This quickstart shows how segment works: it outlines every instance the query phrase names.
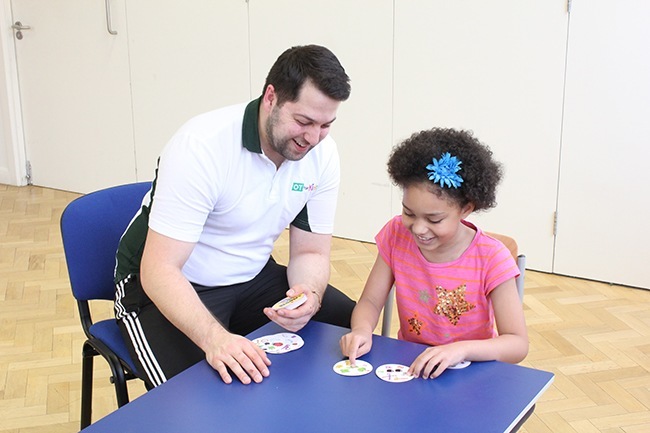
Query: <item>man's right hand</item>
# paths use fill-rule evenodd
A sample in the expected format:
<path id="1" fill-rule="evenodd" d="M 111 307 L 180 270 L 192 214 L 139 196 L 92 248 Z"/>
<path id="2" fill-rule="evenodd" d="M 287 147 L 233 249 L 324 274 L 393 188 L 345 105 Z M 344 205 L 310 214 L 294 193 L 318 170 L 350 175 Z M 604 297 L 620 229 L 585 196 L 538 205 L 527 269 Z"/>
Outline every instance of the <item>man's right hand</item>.
<path id="1" fill-rule="evenodd" d="M 203 303 L 190 283 L 182 273 L 182 269 L 194 247 L 195 243 L 180 241 L 167 237 L 149 229 L 141 264 L 141 275 L 143 288 L 149 297 L 168 320 L 205 352 L 208 363 L 218 372 L 225 383 L 232 383 L 231 372 L 243 383 L 260 382 L 269 375 L 268 367 L 271 363 L 266 354 L 252 342 L 241 336 L 230 333 L 219 323 Z"/>
<path id="2" fill-rule="evenodd" d="M 206 358 L 208 362 L 220 375 L 223 381 L 228 384 L 232 382 L 231 372 L 244 384 L 250 384 L 251 380 L 257 383 L 261 383 L 264 377 L 268 377 L 270 373 L 268 367 L 272 363 L 265 352 L 251 341 L 241 336 L 222 330 L 217 337 L 212 340 L 206 353 Z"/>

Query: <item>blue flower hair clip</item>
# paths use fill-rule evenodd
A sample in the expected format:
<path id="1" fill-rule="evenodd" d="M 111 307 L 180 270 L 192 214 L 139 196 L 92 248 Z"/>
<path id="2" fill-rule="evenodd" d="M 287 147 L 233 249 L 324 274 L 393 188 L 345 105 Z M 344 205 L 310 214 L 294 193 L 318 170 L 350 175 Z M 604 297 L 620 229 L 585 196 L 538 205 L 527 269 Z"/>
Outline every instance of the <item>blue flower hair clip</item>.
<path id="1" fill-rule="evenodd" d="M 426 167 L 427 170 L 432 170 L 428 174 L 428 178 L 435 183 L 439 183 L 442 188 L 443 186 L 458 188 L 463 181 L 462 177 L 456 173 L 461 169 L 462 161 L 459 161 L 457 157 L 451 156 L 449 152 L 443 154 L 441 158 L 437 160 L 435 158 L 432 160 L 433 164 L 428 164 Z"/>

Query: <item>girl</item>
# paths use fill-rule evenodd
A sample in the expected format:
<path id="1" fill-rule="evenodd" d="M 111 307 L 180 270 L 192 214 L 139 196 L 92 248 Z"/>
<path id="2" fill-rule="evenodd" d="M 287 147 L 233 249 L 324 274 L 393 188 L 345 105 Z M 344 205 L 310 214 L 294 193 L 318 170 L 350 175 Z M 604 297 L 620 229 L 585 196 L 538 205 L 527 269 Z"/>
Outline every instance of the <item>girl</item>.
<path id="1" fill-rule="evenodd" d="M 472 212 L 492 208 L 496 203 L 496 188 L 502 176 L 501 165 L 492 159 L 492 151 L 466 131 L 436 128 L 415 134 L 394 148 L 388 162 L 388 171 L 392 181 L 403 190 L 403 213 L 389 221 L 376 236 L 378 254 L 360 299 L 353 312 L 350 333 L 343 336 L 340 342 L 342 352 L 353 364 L 357 358 L 369 352 L 372 345 L 372 334 L 391 288 L 395 284 L 400 327 L 398 338 L 430 346 L 417 357 L 408 371 L 417 377 L 436 378 L 448 367 L 464 361 L 481 361 L 496 360 L 513 363 L 522 361 L 528 353 L 528 339 L 523 311 L 515 283 L 519 271 L 509 251 L 502 243 L 487 235 L 466 219 Z"/>

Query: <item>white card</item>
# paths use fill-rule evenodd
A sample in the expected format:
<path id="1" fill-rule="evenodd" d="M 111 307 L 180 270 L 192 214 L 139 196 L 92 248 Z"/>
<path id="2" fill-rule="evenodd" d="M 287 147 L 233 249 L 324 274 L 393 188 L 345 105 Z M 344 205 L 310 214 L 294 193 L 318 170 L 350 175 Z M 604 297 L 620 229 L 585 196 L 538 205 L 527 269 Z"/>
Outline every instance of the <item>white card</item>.
<path id="1" fill-rule="evenodd" d="M 365 361 L 356 359 L 354 367 L 351 365 L 349 360 L 348 359 L 337 362 L 333 367 L 333 370 L 337 373 L 344 376 L 361 376 L 370 373 L 373 369 L 372 365 Z"/>
<path id="2" fill-rule="evenodd" d="M 409 367 L 404 365 L 398 364 L 386 364 L 379 366 L 376 370 L 376 375 L 381 379 L 388 382 L 397 383 L 404 382 L 412 380 L 415 376 L 411 375 L 408 371 Z"/>
<path id="3" fill-rule="evenodd" d="M 469 361 L 463 361 L 461 362 L 450 366 L 446 368 L 450 369 L 461 369 L 465 368 L 471 364 L 471 362 Z"/>
<path id="4" fill-rule="evenodd" d="M 266 352 L 272 354 L 280 354 L 289 352 L 301 348 L 304 344 L 304 340 L 299 335 L 290 333 L 277 333 L 279 334 L 268 335 L 251 340 L 259 347 Z"/>

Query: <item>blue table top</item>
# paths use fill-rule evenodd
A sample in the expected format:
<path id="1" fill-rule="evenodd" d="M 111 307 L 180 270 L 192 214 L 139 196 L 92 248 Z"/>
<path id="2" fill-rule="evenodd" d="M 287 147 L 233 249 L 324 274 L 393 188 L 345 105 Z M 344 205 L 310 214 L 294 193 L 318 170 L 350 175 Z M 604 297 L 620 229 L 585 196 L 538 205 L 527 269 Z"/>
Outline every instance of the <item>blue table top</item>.
<path id="1" fill-rule="evenodd" d="M 284 354 L 271 354 L 271 375 L 260 384 L 243 385 L 237 381 L 227 386 L 209 365 L 203 361 L 88 427 L 83 432 L 214 432 L 343 432 L 355 430 L 365 432 L 508 432 L 527 413 L 553 380 L 553 373 L 497 362 L 474 362 L 465 369 L 445 371 L 439 378 L 431 380 L 416 379 L 401 383 L 390 383 L 380 380 L 373 372 L 364 376 L 348 377 L 338 375 L 331 367 L 342 358 L 338 341 L 349 329 L 312 322 L 299 332 L 305 342 L 303 348 Z M 374 335 L 373 350 L 361 358 L 376 367 L 388 363 L 410 364 L 425 346 Z M 248 335 L 252 338 L 287 331 L 272 322 Z"/>

